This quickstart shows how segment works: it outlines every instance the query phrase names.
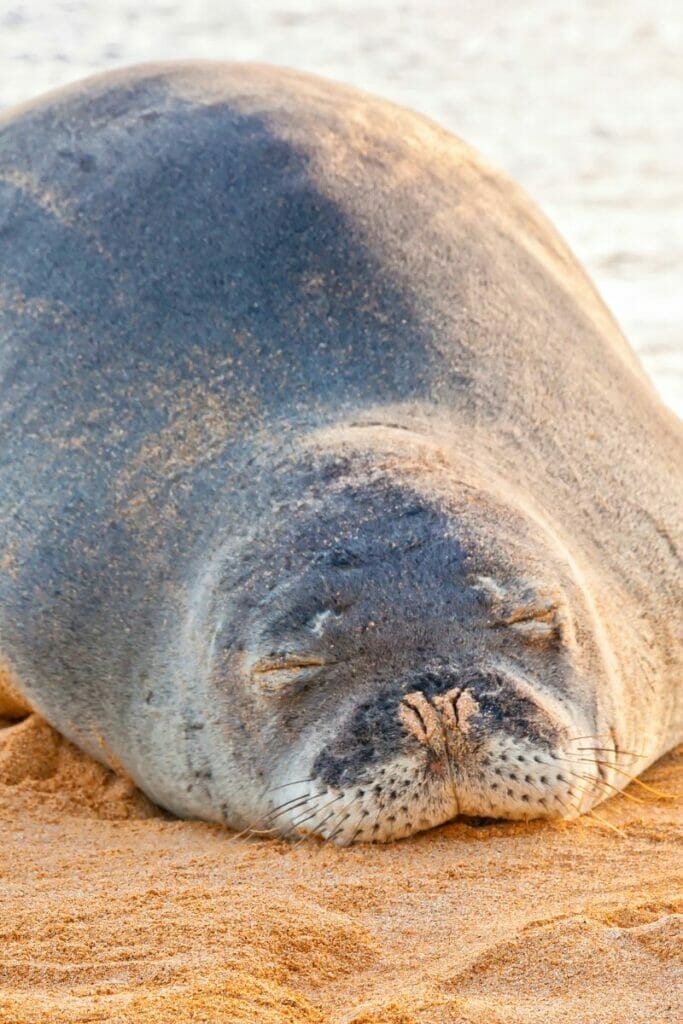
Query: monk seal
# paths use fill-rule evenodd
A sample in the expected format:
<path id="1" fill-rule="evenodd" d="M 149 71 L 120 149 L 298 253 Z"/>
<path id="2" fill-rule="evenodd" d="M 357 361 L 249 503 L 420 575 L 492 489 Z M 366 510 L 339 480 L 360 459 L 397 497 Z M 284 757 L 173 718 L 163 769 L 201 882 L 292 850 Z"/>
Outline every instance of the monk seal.
<path id="1" fill-rule="evenodd" d="M 96 759 L 127 773 L 150 798 L 176 814 L 292 836 L 311 834 L 340 843 L 397 839 L 461 815 L 499 818 L 572 817 L 592 808 L 682 738 L 680 612 L 681 433 L 576 260 L 526 196 L 457 139 L 421 116 L 348 88 L 287 70 L 206 62 L 153 65 L 98 76 L 4 114 L 0 122 L 1 368 L 0 401 L 0 645 L 12 714 L 23 701 Z"/>

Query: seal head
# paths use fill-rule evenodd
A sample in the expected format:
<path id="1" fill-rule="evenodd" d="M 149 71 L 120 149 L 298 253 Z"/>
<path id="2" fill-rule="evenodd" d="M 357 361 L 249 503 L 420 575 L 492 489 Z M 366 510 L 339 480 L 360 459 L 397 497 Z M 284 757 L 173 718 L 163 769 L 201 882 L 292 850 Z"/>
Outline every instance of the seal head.
<path id="1" fill-rule="evenodd" d="M 328 447 L 335 431 L 326 432 L 327 446 L 288 469 L 287 494 L 276 525 L 216 552 L 210 577 L 205 577 L 197 593 L 198 616 L 186 650 L 198 649 L 197 637 L 215 637 L 198 707 L 212 707 L 216 714 L 194 731 L 206 802 L 194 787 L 182 812 L 206 814 L 221 805 L 230 825 L 253 824 L 289 836 L 307 832 L 340 842 L 393 840 L 461 815 L 496 817 L 574 816 L 602 797 L 600 766 L 582 764 L 575 739 L 597 732 L 599 709 L 590 701 L 597 673 L 605 671 L 596 639 L 576 643 L 574 618 L 586 615 L 586 596 L 555 536 L 491 483 L 488 487 L 449 464 L 443 451 L 408 432 L 362 427 L 340 452 Z"/>

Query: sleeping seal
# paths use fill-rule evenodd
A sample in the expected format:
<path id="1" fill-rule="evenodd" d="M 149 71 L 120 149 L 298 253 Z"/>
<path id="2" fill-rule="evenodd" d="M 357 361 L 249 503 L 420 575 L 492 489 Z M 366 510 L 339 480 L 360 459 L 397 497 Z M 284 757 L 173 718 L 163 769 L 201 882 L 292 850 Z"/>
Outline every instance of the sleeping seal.
<path id="1" fill-rule="evenodd" d="M 128 774 L 151 798 L 175 813 L 293 836 L 309 833 L 341 843 L 396 839 L 461 815 L 509 818 L 571 817 L 590 809 L 682 738 L 680 608 L 681 429 L 656 395 L 619 330 L 565 245 L 524 195 L 451 135 L 420 116 L 347 88 L 286 70 L 212 63 L 146 66 L 96 77 L 5 114 L 0 122 L 0 647 L 8 691 L 5 714 L 31 707 L 97 759 Z"/>

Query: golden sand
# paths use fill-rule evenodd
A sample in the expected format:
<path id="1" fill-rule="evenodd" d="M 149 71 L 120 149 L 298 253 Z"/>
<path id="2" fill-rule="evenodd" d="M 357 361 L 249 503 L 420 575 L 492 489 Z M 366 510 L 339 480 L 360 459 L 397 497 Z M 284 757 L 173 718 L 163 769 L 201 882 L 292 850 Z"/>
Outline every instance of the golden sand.
<path id="1" fill-rule="evenodd" d="M 504 824 L 479 828 L 459 822 L 390 846 L 339 849 L 311 841 L 292 846 L 278 840 L 238 838 L 223 828 L 168 818 L 131 786 L 83 755 L 34 716 L 0 731 L 0 1022 L 15 1024 L 82 1022 L 184 1024 L 191 1022 L 383 1024 L 550 1024 L 624 1024 L 680 1022 L 683 1008 L 683 747 L 658 763 L 643 777 L 662 797 L 636 786 L 597 809 L 602 821 L 586 818 L 572 824 Z"/>

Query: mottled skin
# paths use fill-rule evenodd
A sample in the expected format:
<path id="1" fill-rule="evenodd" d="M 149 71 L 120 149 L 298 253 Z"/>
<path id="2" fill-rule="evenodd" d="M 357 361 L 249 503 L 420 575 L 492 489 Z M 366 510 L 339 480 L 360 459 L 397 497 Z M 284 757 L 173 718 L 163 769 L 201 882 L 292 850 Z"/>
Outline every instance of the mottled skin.
<path id="1" fill-rule="evenodd" d="M 0 647 L 6 716 L 19 715 L 23 701 L 97 758 L 129 774 L 154 800 L 177 813 L 290 834 L 312 831 L 340 842 L 397 838 L 462 813 L 500 817 L 571 816 L 597 803 L 681 739 L 680 532 L 682 445 L 680 423 L 662 406 L 624 339 L 569 251 L 524 195 L 457 140 L 421 117 L 344 87 L 285 70 L 200 63 L 150 66 L 99 76 L 0 117 Z"/>

